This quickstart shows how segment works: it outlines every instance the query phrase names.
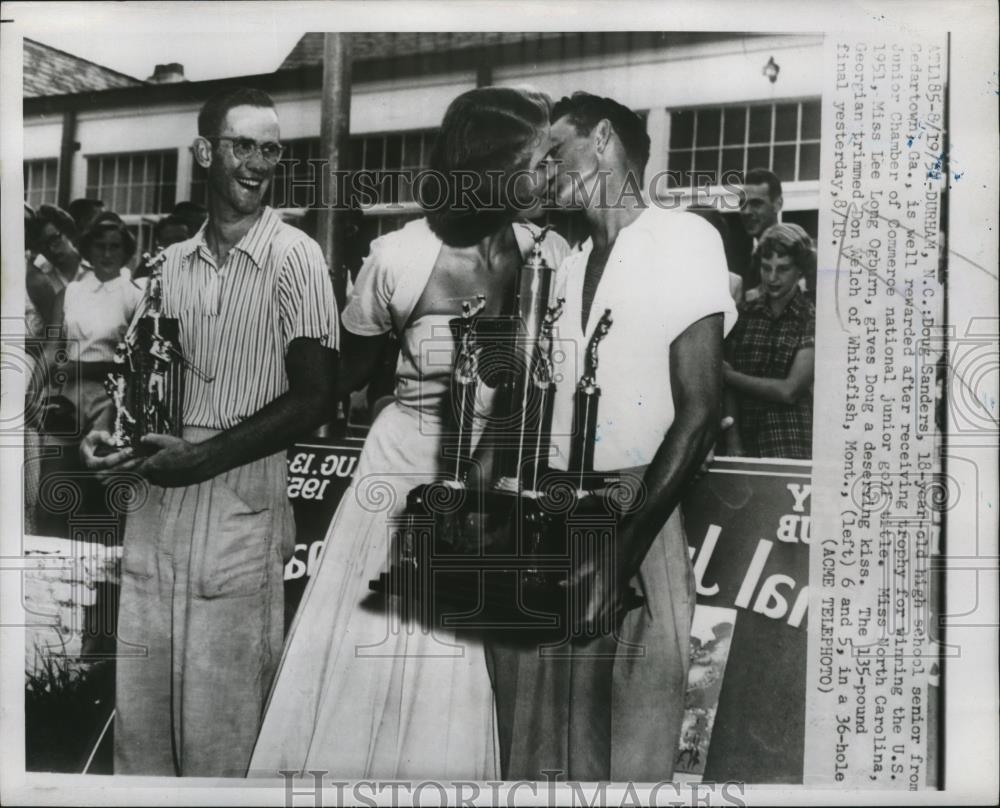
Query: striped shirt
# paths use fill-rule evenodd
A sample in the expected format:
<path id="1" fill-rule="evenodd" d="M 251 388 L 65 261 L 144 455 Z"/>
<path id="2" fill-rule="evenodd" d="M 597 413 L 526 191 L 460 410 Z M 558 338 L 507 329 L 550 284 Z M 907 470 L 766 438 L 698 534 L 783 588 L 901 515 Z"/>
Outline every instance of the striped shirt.
<path id="1" fill-rule="evenodd" d="M 331 282 L 321 248 L 303 232 L 284 223 L 273 209 L 265 208 L 260 218 L 229 253 L 220 268 L 204 240 L 204 227 L 192 238 L 168 248 L 163 268 L 163 315 L 179 318 L 181 350 L 189 365 L 185 378 L 184 425 L 226 430 L 252 415 L 289 389 L 283 361 L 289 344 L 296 338 L 318 339 L 324 346 L 336 350 L 339 342 L 339 322 Z"/>

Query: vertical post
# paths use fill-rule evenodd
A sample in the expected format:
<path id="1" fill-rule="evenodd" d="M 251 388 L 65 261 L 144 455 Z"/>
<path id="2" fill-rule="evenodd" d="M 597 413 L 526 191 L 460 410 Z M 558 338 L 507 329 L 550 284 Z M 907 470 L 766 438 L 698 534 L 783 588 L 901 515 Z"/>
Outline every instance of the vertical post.
<path id="1" fill-rule="evenodd" d="M 647 133 L 650 138 L 650 157 L 645 170 L 645 181 L 644 186 L 650 194 L 662 195 L 668 187 L 666 180 L 661 173 L 669 168 L 668 161 L 670 121 L 670 116 L 666 108 L 659 106 L 652 106 L 647 113 Z M 661 175 L 652 188 L 651 178 Z"/>
<path id="2" fill-rule="evenodd" d="M 334 192 L 321 194 L 325 205 L 320 211 L 317 239 L 324 253 L 332 276 L 335 296 L 339 307 L 345 304 L 347 271 L 345 255 L 348 218 L 347 201 L 335 193 L 346 185 L 335 180 L 336 174 L 349 168 L 350 149 L 351 55 L 351 33 L 324 33 L 324 47 L 321 110 L 321 155 L 324 159 L 327 178 L 323 187 Z"/>
<path id="3" fill-rule="evenodd" d="M 72 198 L 72 187 L 73 165 L 75 157 L 76 143 L 77 113 L 75 109 L 70 109 L 63 112 L 61 140 L 57 180 L 57 205 L 66 211 Z"/>

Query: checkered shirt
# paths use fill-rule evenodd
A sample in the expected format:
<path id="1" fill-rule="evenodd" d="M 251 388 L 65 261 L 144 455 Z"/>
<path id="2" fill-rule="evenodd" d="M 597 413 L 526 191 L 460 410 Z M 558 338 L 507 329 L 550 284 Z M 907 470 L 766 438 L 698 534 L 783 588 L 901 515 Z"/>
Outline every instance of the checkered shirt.
<path id="1" fill-rule="evenodd" d="M 768 307 L 766 298 L 762 297 L 741 306 L 738 322 L 726 341 L 731 364 L 736 371 L 750 376 L 782 379 L 787 377 L 796 354 L 800 349 L 815 347 L 815 308 L 802 292 L 798 290 L 780 315 L 774 316 Z M 736 391 L 738 406 L 738 424 L 747 456 L 796 459 L 811 459 L 813 394 L 811 390 L 792 405 L 766 401 Z"/>

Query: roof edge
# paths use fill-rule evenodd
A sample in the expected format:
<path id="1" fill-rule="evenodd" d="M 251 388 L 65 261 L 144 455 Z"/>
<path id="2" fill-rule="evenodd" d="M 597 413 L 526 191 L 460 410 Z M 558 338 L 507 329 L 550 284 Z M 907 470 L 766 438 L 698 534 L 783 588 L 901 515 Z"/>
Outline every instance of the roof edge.
<path id="1" fill-rule="evenodd" d="M 202 103 L 215 93 L 236 86 L 253 86 L 268 92 L 279 92 L 293 90 L 319 90 L 322 82 L 322 64 L 309 64 L 253 75 L 235 76 L 162 84 L 142 82 L 138 85 L 55 95 L 23 97 L 24 115 L 60 114 L 69 110 L 79 111 L 176 103 Z M 458 71 L 474 71 L 486 61 L 498 67 L 509 60 L 517 49 L 509 46 L 492 44 L 446 52 L 411 54 L 402 56 L 359 59 L 352 67 L 353 81 L 360 83 L 397 78 L 413 74 L 430 75 Z M 704 37 L 736 38 L 757 35 L 753 33 L 727 32 L 603 32 L 611 34 L 634 34 L 645 41 L 646 48 L 655 42 L 657 47 L 670 47 L 670 39 L 695 40 Z M 531 45 L 532 57 L 537 62 L 548 61 L 559 56 L 544 46 Z M 618 52 L 624 43 L 616 39 L 608 44 L 603 54 Z M 589 32 L 572 31 L 563 33 L 581 38 L 588 36 Z"/>
<path id="2" fill-rule="evenodd" d="M 90 64 L 121 77 L 134 81 L 139 85 L 146 85 L 148 82 L 97 62 L 77 55 L 32 38 L 26 36 L 22 38 L 24 42 L 30 42 L 34 44 L 62 54 L 76 60 Z"/>

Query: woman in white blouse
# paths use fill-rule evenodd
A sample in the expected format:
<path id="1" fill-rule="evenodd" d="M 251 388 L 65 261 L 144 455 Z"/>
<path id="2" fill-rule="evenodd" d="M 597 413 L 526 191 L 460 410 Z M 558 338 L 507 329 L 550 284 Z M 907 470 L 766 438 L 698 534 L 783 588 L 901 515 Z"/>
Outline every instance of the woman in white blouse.
<path id="1" fill-rule="evenodd" d="M 401 347 L 393 402 L 381 410 L 370 431 L 351 486 L 344 495 L 327 533 L 322 561 L 305 593 L 287 642 L 250 768 L 251 775 L 275 775 L 279 769 L 323 769 L 347 779 L 496 778 L 498 771 L 493 699 L 482 642 L 474 633 L 427 627 L 401 614 L 395 598 L 369 597 L 368 583 L 387 567 L 391 518 L 400 515 L 412 487 L 439 479 L 446 465 L 441 442 L 455 346 L 448 323 L 462 312 L 462 303 L 486 295 L 485 315 L 498 314 L 538 230 L 514 220 L 538 203 L 548 131 L 548 98 L 512 88 L 490 87 L 465 92 L 449 105 L 430 163 L 441 186 L 425 190 L 423 203 L 427 216 L 373 242 L 343 314 L 343 383 L 357 389 L 368 379 L 391 331 L 397 335 Z M 485 212 L 472 196 L 462 201 L 453 197 L 461 171 L 483 198 L 507 185 L 507 203 Z M 547 262 L 555 267 L 569 250 L 565 240 L 551 233 L 542 244 Z M 486 395 L 476 412 L 489 412 Z"/>
<path id="2" fill-rule="evenodd" d="M 116 346 L 123 336 L 143 295 L 143 287 L 133 280 L 127 266 L 136 249 L 135 239 L 120 218 L 114 213 L 106 212 L 99 215 L 77 241 L 82 260 L 78 276 L 66 287 L 63 308 L 63 320 L 68 359 L 76 369 L 62 394 L 77 406 L 79 434 L 86 435 L 102 413 L 111 403 L 103 383 L 112 366 Z"/>

